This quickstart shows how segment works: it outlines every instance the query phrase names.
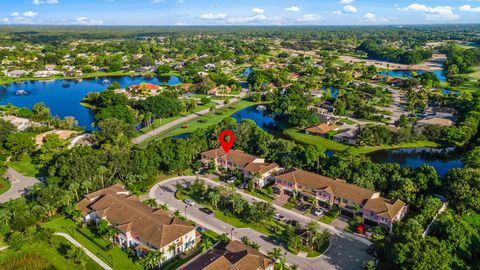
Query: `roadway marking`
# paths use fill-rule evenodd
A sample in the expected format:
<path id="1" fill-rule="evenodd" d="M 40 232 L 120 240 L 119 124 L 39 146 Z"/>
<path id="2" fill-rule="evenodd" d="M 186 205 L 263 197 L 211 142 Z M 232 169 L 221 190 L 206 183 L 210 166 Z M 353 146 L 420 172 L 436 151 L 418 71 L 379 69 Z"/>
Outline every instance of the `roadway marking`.
<path id="1" fill-rule="evenodd" d="M 21 182 L 18 178 L 14 176 L 10 176 L 10 178 L 12 178 L 16 181 L 11 181 L 11 183 L 17 183 Z"/>

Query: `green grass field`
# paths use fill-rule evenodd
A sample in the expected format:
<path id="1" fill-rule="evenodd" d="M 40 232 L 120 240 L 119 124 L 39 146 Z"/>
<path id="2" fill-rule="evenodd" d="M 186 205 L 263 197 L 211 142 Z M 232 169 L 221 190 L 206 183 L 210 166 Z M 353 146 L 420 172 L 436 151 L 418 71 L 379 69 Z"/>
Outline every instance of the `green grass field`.
<path id="1" fill-rule="evenodd" d="M 45 259 L 57 269 L 62 270 L 88 269 L 97 270 L 103 269 L 101 267 L 88 257 L 86 257 L 86 264 L 84 268 L 69 261 L 61 255 L 57 249 L 61 244 L 70 244 L 67 240 L 62 237 L 58 236 L 52 236 L 53 247 L 47 244 L 35 242 L 25 246 L 17 251 L 11 249 L 7 249 L 0 252 L 0 267 L 1 269 L 1 264 L 5 263 L 14 258 L 17 258 L 29 254 L 35 255 L 41 257 Z"/>
<path id="2" fill-rule="evenodd" d="M 39 173 L 39 168 L 37 168 L 33 163 L 32 165 L 32 161 L 30 157 L 28 157 L 24 159 L 19 161 L 13 161 L 8 163 L 8 166 L 20 173 L 27 176 L 34 177 L 38 175 Z"/>
<path id="3" fill-rule="evenodd" d="M 67 233 L 107 264 L 111 266 L 115 269 L 143 269 L 142 265 L 138 262 L 134 263 L 130 258 L 128 258 L 127 254 L 117 247 L 113 247 L 110 251 L 104 251 L 94 243 L 84 236 L 75 230 L 76 226 L 74 222 L 61 216 L 58 216 L 49 221 L 42 224 L 43 227 L 50 228 L 57 232 L 62 232 Z M 101 243 L 106 240 L 101 239 L 95 240 Z M 112 264 L 112 258 L 113 260 L 113 267 Z"/>
<path id="4" fill-rule="evenodd" d="M 2 194 L 9 190 L 11 186 L 11 185 L 10 181 L 7 180 L 2 177 L 0 177 L 0 194 Z"/>

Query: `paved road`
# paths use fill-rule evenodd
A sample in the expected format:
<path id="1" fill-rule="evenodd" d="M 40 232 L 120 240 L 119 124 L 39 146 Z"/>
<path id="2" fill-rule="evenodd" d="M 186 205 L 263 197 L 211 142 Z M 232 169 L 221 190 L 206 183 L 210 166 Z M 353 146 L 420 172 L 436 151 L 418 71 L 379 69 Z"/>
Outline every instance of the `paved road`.
<path id="1" fill-rule="evenodd" d="M 64 237 L 67 240 L 74 245 L 83 249 L 88 257 L 89 257 L 103 268 L 106 270 L 113 270 L 113 269 L 97 257 L 95 255 L 69 235 L 65 233 L 62 233 L 58 232 L 53 234 Z"/>
<path id="2" fill-rule="evenodd" d="M 362 269 L 363 262 L 372 258 L 367 254 L 366 250 L 370 242 L 367 240 L 337 229 L 332 226 L 321 223 L 319 223 L 322 229 L 327 230 L 332 234 L 331 244 L 328 250 L 321 256 L 317 258 L 308 258 L 300 257 L 290 253 L 287 254 L 287 262 L 296 265 L 305 270 L 316 269 Z M 179 210 L 184 214 L 186 204 L 176 199 L 174 195 L 176 183 L 191 183 L 195 180 L 196 176 L 177 177 L 162 181 L 153 187 L 149 193 L 149 197 L 153 198 L 162 203 L 167 203 L 170 208 Z M 206 228 L 221 234 L 222 233 L 230 234 L 232 226 L 200 211 L 198 206 L 188 206 L 187 211 L 187 218 Z M 246 236 L 254 242 L 261 246 L 261 251 L 266 253 L 276 247 L 278 247 L 265 240 L 267 238 L 260 233 L 250 228 L 235 228 L 233 232 L 233 237 L 239 240 L 242 236 Z M 298 221 L 302 224 L 307 224 L 311 219 L 293 211 L 274 205 L 279 213 L 283 215 L 288 219 L 294 219 Z M 203 177 L 201 179 L 211 186 L 214 186 L 222 184 Z M 249 202 L 261 200 L 239 191 Z"/>
<path id="3" fill-rule="evenodd" d="M 173 121 L 158 127 L 153 130 L 139 136 L 133 139 L 132 142 L 134 144 L 139 144 L 144 141 L 148 139 L 164 132 L 171 128 L 175 127 L 190 121 L 201 116 L 205 115 L 210 112 L 210 109 L 205 109 L 195 113 L 185 116 Z M 230 103 L 234 103 L 246 95 L 246 89 L 243 89 L 237 98 L 230 99 Z M 218 109 L 222 108 L 228 104 L 220 103 L 222 104 L 215 105 L 215 108 Z"/>
<path id="4" fill-rule="evenodd" d="M 29 190 L 27 189 L 40 181 L 33 177 L 25 176 L 11 168 L 8 168 L 6 172 L 3 177 L 11 182 L 11 188 L 4 193 L 0 195 L 0 203 L 4 203 L 10 200 L 16 199 L 20 197 L 25 194 Z"/>

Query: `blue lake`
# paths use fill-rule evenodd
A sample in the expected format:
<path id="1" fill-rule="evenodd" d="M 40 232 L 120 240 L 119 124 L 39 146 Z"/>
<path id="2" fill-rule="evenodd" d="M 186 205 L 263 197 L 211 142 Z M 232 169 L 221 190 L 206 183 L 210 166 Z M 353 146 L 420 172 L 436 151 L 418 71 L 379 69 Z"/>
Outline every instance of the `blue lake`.
<path id="1" fill-rule="evenodd" d="M 335 99 L 337 98 L 339 90 L 338 88 L 332 87 L 327 88 L 325 85 L 322 89 L 323 90 L 330 93 L 330 96 Z"/>
<path id="2" fill-rule="evenodd" d="M 251 74 L 253 70 L 251 69 L 253 68 L 249 67 L 242 71 L 241 75 L 247 77 Z"/>
<path id="3" fill-rule="evenodd" d="M 381 163 L 397 163 L 404 167 L 412 167 L 416 168 L 426 164 L 434 167 L 440 176 L 444 176 L 451 168 L 463 168 L 463 163 L 461 159 L 462 153 L 457 152 L 449 149 L 419 148 L 402 148 L 400 149 L 381 150 L 368 154 L 374 162 Z"/>
<path id="4" fill-rule="evenodd" d="M 119 77 L 101 77 L 94 79 L 72 80 L 29 81 L 8 84 L 0 86 L 0 105 L 11 104 L 18 107 L 25 107 L 32 108 L 35 103 L 42 102 L 46 104 L 51 110 L 52 115 L 61 117 L 70 116 L 74 116 L 78 122 L 80 126 L 84 126 L 88 131 L 93 129 L 91 125 L 94 120 L 92 111 L 84 106 L 80 105 L 80 101 L 86 96 L 88 92 L 99 92 L 105 90 L 109 84 L 115 81 L 119 83 L 122 88 L 134 84 L 138 84 L 144 82 L 166 85 L 175 85 L 181 83 L 180 79 L 175 76 L 169 77 L 165 77 L 162 81 L 157 77 L 127 76 Z M 14 94 L 19 90 L 26 90 L 29 94 L 21 96 Z"/>
<path id="5" fill-rule="evenodd" d="M 400 77 L 410 78 L 412 77 L 411 70 L 391 70 L 393 71 L 379 72 L 379 73 L 383 75 L 389 76 Z M 443 75 L 443 70 L 436 70 L 432 71 L 429 71 L 435 74 L 439 79 L 441 81 L 446 81 L 446 78 L 444 74 Z M 412 70 L 414 71 L 418 74 L 422 74 L 428 72 L 424 70 Z"/>
<path id="6" fill-rule="evenodd" d="M 266 111 L 258 110 L 257 111 L 257 106 L 252 106 L 243 109 L 233 114 L 231 117 L 235 119 L 240 123 L 242 120 L 246 119 L 253 120 L 257 125 L 258 126 L 264 130 L 266 130 L 267 126 L 268 125 L 275 124 L 275 121 L 272 115 L 267 114 Z"/>

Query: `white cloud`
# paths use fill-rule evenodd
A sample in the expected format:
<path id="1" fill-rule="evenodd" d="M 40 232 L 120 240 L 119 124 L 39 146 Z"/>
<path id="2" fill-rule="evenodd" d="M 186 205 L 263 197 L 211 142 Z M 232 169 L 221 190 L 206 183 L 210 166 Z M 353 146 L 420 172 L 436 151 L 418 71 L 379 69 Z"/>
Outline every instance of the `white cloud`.
<path id="1" fill-rule="evenodd" d="M 18 12 L 13 12 L 13 14 L 12 12 L 10 16 L 15 17 L 21 16 L 20 15 L 20 13 Z"/>
<path id="2" fill-rule="evenodd" d="M 103 21 L 102 20 L 90 19 L 87 17 L 77 17 L 75 20 L 74 24 L 81 25 L 102 25 L 103 23 Z"/>
<path id="3" fill-rule="evenodd" d="M 32 18 L 38 15 L 38 13 L 32 11 L 28 11 L 23 13 L 22 14 L 23 17 Z"/>
<path id="4" fill-rule="evenodd" d="M 462 5 L 464 6 L 460 6 L 459 9 L 460 11 L 471 12 L 480 12 L 480 7 L 473 7 L 470 5 Z"/>
<path id="5" fill-rule="evenodd" d="M 57 4 L 60 2 L 57 0 L 32 0 L 32 4 L 36 5 L 47 4 Z"/>
<path id="6" fill-rule="evenodd" d="M 164 0 L 152 0 L 151 3 L 163 3 L 166 1 Z"/>
<path id="7" fill-rule="evenodd" d="M 336 15 L 341 14 L 342 14 L 342 11 L 338 10 L 330 12 L 333 14 L 338 14 Z"/>
<path id="8" fill-rule="evenodd" d="M 252 11 L 257 14 L 261 14 L 265 13 L 265 10 L 260 8 L 252 8 Z"/>
<path id="9" fill-rule="evenodd" d="M 216 13 L 218 14 L 210 13 L 205 13 L 207 14 L 203 14 L 200 16 L 202 19 L 209 20 L 221 20 L 226 18 L 227 14 L 225 13 Z"/>
<path id="10" fill-rule="evenodd" d="M 292 6 L 287 8 L 286 8 L 283 10 L 290 12 L 295 12 L 295 13 L 300 11 L 300 7 L 296 6 Z"/>
<path id="11" fill-rule="evenodd" d="M 339 4 L 346 5 L 350 4 L 354 2 L 354 0 L 341 0 L 339 3 Z"/>
<path id="12" fill-rule="evenodd" d="M 359 11 L 356 9 L 357 8 L 351 5 L 347 5 L 343 7 L 343 11 L 347 13 L 356 13 Z"/>
<path id="13" fill-rule="evenodd" d="M 364 15 L 361 20 L 364 22 L 368 23 L 377 22 L 388 22 L 388 19 L 384 18 L 378 18 L 374 13 L 370 13 L 370 12 Z"/>
<path id="14" fill-rule="evenodd" d="M 224 21 L 227 23 L 230 24 L 277 24 L 281 22 L 281 18 L 277 16 L 269 17 L 266 16 L 262 14 L 257 14 L 259 15 L 252 16 L 240 17 L 230 18 Z"/>
<path id="15" fill-rule="evenodd" d="M 455 9 L 449 6 L 441 6 L 431 7 L 421 4 L 415 3 L 403 8 L 399 8 L 399 10 L 406 11 L 424 12 L 423 13 L 427 21 L 443 21 L 454 20 L 459 19 L 459 16 L 452 11 Z"/>
<path id="16" fill-rule="evenodd" d="M 301 22 L 318 22 L 324 20 L 324 17 L 318 14 L 313 14 L 314 13 L 310 14 L 306 14 L 299 18 L 298 21 Z"/>

